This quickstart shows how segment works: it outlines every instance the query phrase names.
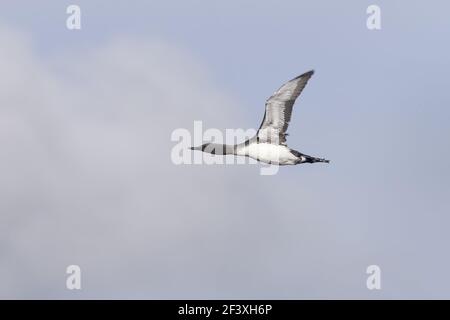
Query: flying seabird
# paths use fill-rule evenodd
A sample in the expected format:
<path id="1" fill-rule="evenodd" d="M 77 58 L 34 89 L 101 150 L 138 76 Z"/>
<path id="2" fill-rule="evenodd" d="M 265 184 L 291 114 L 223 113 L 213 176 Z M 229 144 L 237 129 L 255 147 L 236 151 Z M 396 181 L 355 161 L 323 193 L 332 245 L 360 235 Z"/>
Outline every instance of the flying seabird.
<path id="1" fill-rule="evenodd" d="M 304 163 L 309 163 L 322 162 L 329 163 L 329 160 L 310 156 L 289 148 L 286 143 L 287 129 L 291 118 L 293 106 L 296 100 L 313 74 L 313 69 L 289 81 L 283 85 L 266 101 L 264 118 L 259 129 L 254 137 L 242 143 L 233 145 L 226 145 L 211 143 L 206 143 L 197 147 L 191 147 L 191 150 L 197 150 L 217 155 L 225 155 L 229 154 L 249 157 L 265 163 L 280 165 L 294 165 Z"/>

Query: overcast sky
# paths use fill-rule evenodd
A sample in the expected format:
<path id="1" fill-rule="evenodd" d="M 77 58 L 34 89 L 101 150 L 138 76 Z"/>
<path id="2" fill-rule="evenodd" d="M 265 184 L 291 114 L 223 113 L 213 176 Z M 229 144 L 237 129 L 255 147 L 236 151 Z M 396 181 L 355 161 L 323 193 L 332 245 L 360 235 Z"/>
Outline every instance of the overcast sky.
<path id="1" fill-rule="evenodd" d="M 41 1 L 37 3 L 22 0 L 0 4 L 0 250 L 0 298 L 367 298 L 450 298 L 450 258 L 448 254 L 450 214 L 450 129 L 449 58 L 450 5 L 444 1 L 413 3 L 409 1 L 307 1 L 151 1 Z M 263 116 L 265 99 L 284 82 L 312 68 L 316 71 L 294 109 L 288 144 L 298 151 L 332 160 L 329 165 L 309 164 L 281 168 L 275 176 L 260 176 L 260 165 L 173 165 L 171 133 L 178 128 L 193 130 L 194 120 L 202 120 L 204 128 L 257 128 Z M 82 291 L 66 290 L 66 266 L 78 264 L 82 271 Z M 371 31 L 366 28 L 366 8 L 372 3 L 381 6 L 382 30 Z M 366 289 L 366 267 L 374 263 L 382 269 L 382 290 Z M 76 3 L 81 7 L 82 30 L 66 29 L 66 6 Z"/>

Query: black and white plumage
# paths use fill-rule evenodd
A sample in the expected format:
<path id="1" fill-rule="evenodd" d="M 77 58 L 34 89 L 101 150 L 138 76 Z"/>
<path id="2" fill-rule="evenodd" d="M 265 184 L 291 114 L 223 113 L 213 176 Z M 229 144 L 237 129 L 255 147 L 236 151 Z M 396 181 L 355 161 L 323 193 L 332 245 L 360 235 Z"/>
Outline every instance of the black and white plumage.
<path id="1" fill-rule="evenodd" d="M 257 134 L 259 141 L 268 142 L 274 141 L 275 143 L 284 144 L 286 143 L 286 131 L 290 122 L 295 101 L 302 91 L 315 71 L 310 71 L 295 78 L 281 86 L 271 97 L 267 99 L 265 106 L 265 112 L 263 120 Z"/>
<path id="2" fill-rule="evenodd" d="M 193 150 L 199 150 L 214 154 L 231 154 L 250 157 L 259 161 L 266 163 L 282 165 L 293 165 L 302 163 L 329 162 L 329 160 L 309 156 L 295 150 L 289 148 L 286 144 L 287 129 L 291 119 L 293 107 L 295 102 L 305 87 L 308 81 L 315 72 L 311 70 L 289 81 L 283 85 L 266 101 L 264 117 L 256 136 L 240 144 L 234 145 L 224 145 L 208 143 L 198 147 L 190 148 Z"/>

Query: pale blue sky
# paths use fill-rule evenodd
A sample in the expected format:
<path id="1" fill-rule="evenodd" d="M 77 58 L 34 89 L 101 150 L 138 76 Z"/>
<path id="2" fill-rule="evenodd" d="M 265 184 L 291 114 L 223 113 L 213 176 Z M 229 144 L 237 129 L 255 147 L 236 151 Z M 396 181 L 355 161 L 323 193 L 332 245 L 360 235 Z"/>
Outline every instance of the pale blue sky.
<path id="1" fill-rule="evenodd" d="M 263 1 L 151 1 L 98 1 L 17 1 L 0 4 L 0 38 L 4 47 L 1 82 L 1 109 L 5 120 L 0 142 L 4 144 L 0 174 L 9 177 L 2 185 L 2 256 L 0 296 L 16 298 L 110 298 L 449 298 L 449 217 L 450 95 L 447 88 L 450 65 L 448 2 L 414 3 L 407 1 Z M 330 159 L 332 164 L 286 167 L 273 177 L 260 176 L 258 166 L 174 166 L 170 161 L 170 132 L 181 127 L 191 129 L 194 120 L 204 120 L 204 127 L 231 128 L 257 127 L 262 119 L 265 99 L 285 81 L 312 68 L 317 70 L 295 107 L 288 144 L 305 153 Z M 79 263 L 83 271 L 83 291 L 71 292 L 64 289 L 64 266 Z M 382 268 L 382 291 L 368 291 L 365 286 L 365 268 L 372 263 Z M 82 9 L 82 31 L 67 31 L 65 7 L 77 3 Z M 366 28 L 366 7 L 372 3 L 381 6 L 382 30 L 372 32 Z"/>

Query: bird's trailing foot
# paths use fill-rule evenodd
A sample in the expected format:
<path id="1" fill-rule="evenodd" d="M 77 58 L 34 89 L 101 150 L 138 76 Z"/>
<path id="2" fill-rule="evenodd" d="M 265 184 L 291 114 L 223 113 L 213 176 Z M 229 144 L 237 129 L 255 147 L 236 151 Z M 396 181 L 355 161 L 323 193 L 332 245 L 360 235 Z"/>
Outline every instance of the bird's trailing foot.
<path id="1" fill-rule="evenodd" d="M 314 163 L 318 162 L 329 163 L 330 161 L 326 159 L 322 158 L 313 157 L 306 155 L 302 155 L 301 163 Z"/>

